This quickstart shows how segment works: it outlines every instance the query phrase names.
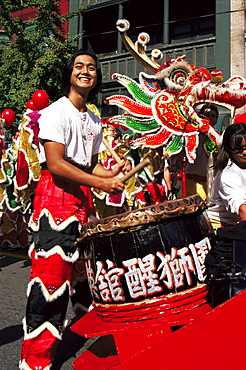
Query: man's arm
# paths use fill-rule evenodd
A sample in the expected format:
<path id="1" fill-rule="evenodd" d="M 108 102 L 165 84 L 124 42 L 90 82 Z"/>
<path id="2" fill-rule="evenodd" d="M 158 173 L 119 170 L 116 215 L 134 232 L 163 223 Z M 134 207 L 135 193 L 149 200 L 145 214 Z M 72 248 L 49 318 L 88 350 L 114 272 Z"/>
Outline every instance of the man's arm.
<path id="1" fill-rule="evenodd" d="M 101 169 L 96 162 L 97 160 L 97 156 L 93 156 L 92 161 L 92 171 L 83 170 L 78 168 L 64 159 L 65 150 L 65 146 L 60 143 L 50 141 L 44 142 L 44 147 L 46 158 L 47 165 L 49 170 L 52 174 L 81 185 L 92 187 L 97 187 L 108 193 L 113 193 L 120 192 L 124 190 L 124 184 L 120 182 L 119 178 L 112 177 L 116 172 L 111 173 L 105 169 Z"/>
<path id="2" fill-rule="evenodd" d="M 246 204 L 242 204 L 239 208 L 239 215 L 241 219 L 242 220 L 246 220 Z"/>
<path id="3" fill-rule="evenodd" d="M 164 179 L 168 190 L 172 190 L 171 179 L 170 170 L 169 172 L 169 167 L 164 167 Z"/>

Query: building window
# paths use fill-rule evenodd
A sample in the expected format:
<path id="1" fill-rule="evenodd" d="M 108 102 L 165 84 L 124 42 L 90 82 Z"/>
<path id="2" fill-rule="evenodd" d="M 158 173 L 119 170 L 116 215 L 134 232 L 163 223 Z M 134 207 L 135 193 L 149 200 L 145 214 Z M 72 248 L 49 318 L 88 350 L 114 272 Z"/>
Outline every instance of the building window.
<path id="1" fill-rule="evenodd" d="M 168 42 L 169 44 L 206 38 L 215 36 L 215 0 L 204 2 L 195 2 L 192 0 L 179 0 L 173 1 L 169 0 L 169 11 L 168 18 L 169 31 Z M 119 4 L 104 6 L 90 9 L 83 13 L 83 29 L 85 32 L 83 38 L 83 47 L 87 49 L 92 49 L 97 55 L 106 55 L 111 53 L 117 53 L 117 48 L 118 32 L 116 28 L 116 24 L 119 14 Z M 140 32 L 147 32 L 150 36 L 150 41 L 148 46 L 158 45 L 163 45 L 164 39 L 163 31 L 164 25 L 164 4 L 165 0 L 155 0 L 152 7 L 149 0 L 135 0 L 133 1 L 122 1 L 123 13 L 123 18 L 127 19 L 130 23 L 130 28 L 127 33 L 135 43 Z"/>
<path id="2" fill-rule="evenodd" d="M 134 2 L 130 1 L 123 4 L 124 14 L 124 18 L 130 22 L 130 28 L 128 34 L 132 39 L 135 43 L 140 32 L 145 32 L 149 34 L 150 38 L 148 45 L 153 45 L 163 43 L 163 30 L 164 8 L 164 0 L 156 0 L 152 2 L 152 4 L 150 0 L 134 0 Z"/>
<path id="3" fill-rule="evenodd" d="M 118 32 L 116 28 L 116 24 L 118 17 L 118 5 L 104 7 L 83 13 L 83 27 L 84 32 L 83 39 L 83 48 L 90 50 L 91 49 L 98 55 L 103 54 L 112 53 L 117 51 L 117 42 Z"/>
<path id="4" fill-rule="evenodd" d="M 215 1 L 197 2 L 192 1 L 194 0 L 187 0 L 184 2 L 180 0 L 176 0 L 175 2 L 169 1 L 169 43 L 173 43 L 177 42 L 188 41 L 210 37 L 215 36 Z"/>
<path id="5" fill-rule="evenodd" d="M 84 48 L 89 49 L 91 48 L 97 54 L 117 53 L 117 48 L 118 32 L 116 28 L 116 23 L 119 16 L 119 5 L 114 5 L 98 8 L 93 10 L 93 8 L 83 13 L 83 29 L 85 32 L 83 36 L 83 44 Z M 123 18 L 127 19 L 130 23 L 130 29 L 127 33 L 135 42 L 140 32 L 145 32 L 149 33 L 151 39 L 150 40 L 149 45 L 154 45 L 163 41 L 163 0 L 157 0 L 154 8 L 149 11 L 149 0 L 134 0 L 134 6 L 132 1 L 126 1 L 122 2 L 123 12 Z"/>

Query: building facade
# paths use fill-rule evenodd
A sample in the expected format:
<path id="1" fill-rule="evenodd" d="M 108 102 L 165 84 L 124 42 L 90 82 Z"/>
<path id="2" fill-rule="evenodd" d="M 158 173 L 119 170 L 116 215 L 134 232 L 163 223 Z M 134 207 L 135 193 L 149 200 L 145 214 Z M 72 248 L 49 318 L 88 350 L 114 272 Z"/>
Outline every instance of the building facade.
<path id="1" fill-rule="evenodd" d="M 148 0 L 61 0 L 60 4 L 62 13 L 75 10 L 81 7 L 86 7 L 82 14 L 73 18 L 69 22 L 67 31 L 70 36 L 83 32 L 83 36 L 78 42 L 78 47 L 90 50 L 97 54 L 101 62 L 103 73 L 103 87 L 96 103 L 100 110 L 103 118 L 119 113 L 117 107 L 104 105 L 103 102 L 106 96 L 121 93 L 128 94 L 120 85 L 110 78 L 114 72 L 124 74 L 137 80 L 140 71 L 145 70 L 127 51 L 122 43 L 120 35 L 116 28 L 117 19 L 125 18 L 130 22 L 129 35 L 134 42 L 140 32 L 147 32 L 151 38 L 147 46 L 147 55 L 153 49 L 157 48 L 161 50 L 164 56 L 163 61 L 183 55 L 187 55 L 187 61 L 191 64 L 204 67 L 211 71 L 215 69 L 222 71 L 225 80 L 234 75 L 246 76 L 245 65 L 245 0 L 210 0 L 205 2 L 190 0 L 183 1 L 159 0 L 152 1 Z M 222 117 L 228 118 L 228 114 L 221 109 Z M 28 10 L 25 11 L 21 16 L 28 16 Z"/>

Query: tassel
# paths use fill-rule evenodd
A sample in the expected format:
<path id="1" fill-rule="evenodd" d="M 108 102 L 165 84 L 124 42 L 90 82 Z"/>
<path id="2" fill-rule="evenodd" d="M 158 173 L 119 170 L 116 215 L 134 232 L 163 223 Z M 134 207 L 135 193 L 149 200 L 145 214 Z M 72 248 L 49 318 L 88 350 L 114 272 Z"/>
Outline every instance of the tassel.
<path id="1" fill-rule="evenodd" d="M 213 192 L 214 178 L 214 161 L 213 154 L 211 151 L 209 155 L 208 166 L 207 183 L 207 196 L 206 203 L 209 204 Z"/>

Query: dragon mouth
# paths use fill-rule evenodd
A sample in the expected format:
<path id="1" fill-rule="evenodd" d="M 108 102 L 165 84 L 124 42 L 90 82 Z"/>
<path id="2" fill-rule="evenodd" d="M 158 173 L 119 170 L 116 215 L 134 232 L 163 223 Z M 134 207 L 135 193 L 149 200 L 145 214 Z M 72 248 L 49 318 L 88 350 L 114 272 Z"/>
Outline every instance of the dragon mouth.
<path id="1" fill-rule="evenodd" d="M 208 103 L 213 104 L 224 107 L 230 110 L 234 110 L 243 107 L 246 103 L 246 91 L 242 88 L 238 88 L 236 89 L 231 87 L 220 85 L 219 86 L 211 84 L 210 82 L 201 82 L 192 88 L 191 94 L 193 98 L 193 105 L 196 106 L 202 103 Z"/>

